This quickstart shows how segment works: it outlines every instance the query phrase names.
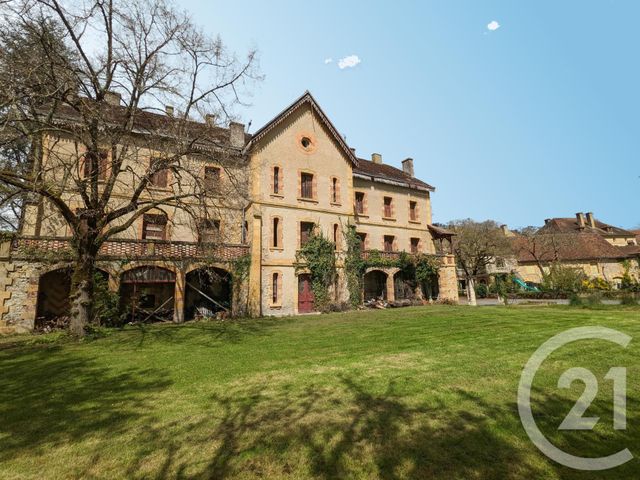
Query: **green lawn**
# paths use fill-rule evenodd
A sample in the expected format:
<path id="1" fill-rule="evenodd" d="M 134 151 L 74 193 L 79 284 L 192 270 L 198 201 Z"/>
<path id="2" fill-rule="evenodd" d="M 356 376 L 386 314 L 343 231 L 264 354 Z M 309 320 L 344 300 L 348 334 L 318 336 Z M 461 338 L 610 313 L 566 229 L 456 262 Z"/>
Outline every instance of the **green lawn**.
<path id="1" fill-rule="evenodd" d="M 628 445 L 634 455 L 640 455 L 640 309 L 615 307 L 593 310 L 565 307 L 454 307 L 440 306 L 234 322 L 132 327 L 80 343 L 59 340 L 43 343 L 52 337 L 16 337 L 0 340 L 0 478 L 292 478 L 461 478 L 529 479 L 540 478 L 639 478 L 640 465 L 637 459 L 613 471 L 588 475 L 548 461 L 529 441 L 517 416 L 516 393 L 521 370 L 530 355 L 550 336 L 574 326 L 599 325 L 616 328 L 636 338 L 626 350 L 598 340 L 567 346 L 544 363 L 534 383 L 534 412 L 540 426 L 556 444 L 573 453 L 585 456 L 608 455 Z M 594 432 L 559 433 L 555 430 L 584 388 L 576 383 L 569 391 L 556 388 L 558 376 L 570 366 L 589 367 L 603 386 L 587 414 L 602 417 Z M 612 429 L 611 384 L 601 379 L 612 365 L 628 367 L 628 431 Z"/>

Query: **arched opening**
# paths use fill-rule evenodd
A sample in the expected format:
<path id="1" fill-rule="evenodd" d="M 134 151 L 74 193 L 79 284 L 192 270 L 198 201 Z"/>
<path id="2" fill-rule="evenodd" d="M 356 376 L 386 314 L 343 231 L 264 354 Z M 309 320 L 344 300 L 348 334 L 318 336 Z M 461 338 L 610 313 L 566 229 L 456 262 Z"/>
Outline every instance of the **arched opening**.
<path id="1" fill-rule="evenodd" d="M 120 294 L 122 308 L 128 315 L 130 321 L 161 321 L 173 319 L 175 283 L 175 274 L 171 271 L 163 268 L 152 266 L 143 266 L 126 271 L 122 274 Z"/>
<path id="2" fill-rule="evenodd" d="M 70 268 L 61 268 L 44 273 L 39 279 L 36 309 L 36 316 L 34 326 L 35 330 L 42 330 L 48 328 L 62 328 L 68 325 L 71 308 L 71 303 L 70 299 L 72 283 L 72 278 L 73 270 Z M 96 269 L 96 274 L 108 281 L 109 274 L 101 269 Z"/>
<path id="3" fill-rule="evenodd" d="M 394 288 L 395 300 L 412 300 L 415 298 L 415 294 L 416 284 L 415 277 L 412 278 L 410 274 L 408 275 L 402 271 L 398 271 L 394 276 Z"/>
<path id="4" fill-rule="evenodd" d="M 220 312 L 231 313 L 232 305 L 232 289 L 231 274 L 223 269 L 211 267 L 205 267 L 191 271 L 186 275 L 185 298 L 185 319 L 188 320 L 196 318 L 208 317 L 212 317 Z"/>
<path id="5" fill-rule="evenodd" d="M 431 274 L 426 281 L 422 282 L 421 287 L 422 292 L 424 300 L 437 300 L 439 295 L 439 291 L 438 274 Z"/>
<path id="6" fill-rule="evenodd" d="M 46 273 L 40 276 L 38 288 L 38 292 L 35 325 L 35 329 L 40 330 L 48 326 L 53 326 L 59 323 L 61 327 L 66 323 L 70 313 L 70 298 L 72 270 L 69 268 L 61 268 Z"/>
<path id="7" fill-rule="evenodd" d="M 374 270 L 366 273 L 364 276 L 364 300 L 366 301 L 374 299 L 378 299 L 387 300 L 387 295 L 386 287 L 387 275 L 385 272 L 378 270 Z"/>

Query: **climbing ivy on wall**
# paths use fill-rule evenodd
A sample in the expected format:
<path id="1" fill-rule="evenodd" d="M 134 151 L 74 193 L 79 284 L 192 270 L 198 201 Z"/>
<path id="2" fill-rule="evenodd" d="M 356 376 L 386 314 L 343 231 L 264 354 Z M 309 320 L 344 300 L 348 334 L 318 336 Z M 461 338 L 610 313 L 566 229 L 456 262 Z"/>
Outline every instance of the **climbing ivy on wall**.
<path id="1" fill-rule="evenodd" d="M 424 254 L 412 255 L 402 251 L 397 258 L 392 258 L 377 250 L 371 250 L 366 253 L 368 258 L 364 259 L 361 241 L 353 225 L 349 225 L 343 229 L 346 246 L 347 246 L 344 265 L 351 306 L 355 308 L 360 305 L 363 286 L 363 278 L 367 269 L 372 267 L 385 268 L 398 268 L 402 273 L 403 278 L 420 284 L 427 283 L 438 271 L 440 263 L 437 257 Z"/>
<path id="2" fill-rule="evenodd" d="M 335 248 L 335 244 L 320 234 L 315 227 L 309 238 L 296 254 L 296 272 L 308 270 L 311 276 L 311 285 L 315 300 L 315 307 L 321 311 L 327 311 L 330 305 L 329 288 L 335 285 L 337 274 Z"/>
<path id="3" fill-rule="evenodd" d="M 367 264 L 363 258 L 362 245 L 360 238 L 359 238 L 353 225 L 348 225 L 347 228 L 343 228 L 343 235 L 345 240 L 346 248 L 344 267 L 347 286 L 349 293 L 349 303 L 354 308 L 360 305 L 361 299 L 361 294 L 363 286 L 363 276 L 367 268 Z"/>

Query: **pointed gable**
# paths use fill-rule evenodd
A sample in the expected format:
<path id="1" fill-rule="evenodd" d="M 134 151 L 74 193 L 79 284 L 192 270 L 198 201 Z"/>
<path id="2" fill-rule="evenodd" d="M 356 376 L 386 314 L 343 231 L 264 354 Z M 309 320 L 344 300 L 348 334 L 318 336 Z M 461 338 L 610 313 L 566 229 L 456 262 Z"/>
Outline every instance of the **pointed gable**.
<path id="1" fill-rule="evenodd" d="M 244 153 L 248 152 L 256 145 L 270 132 L 301 107 L 308 105 L 317 116 L 353 166 L 358 166 L 358 159 L 321 108 L 309 91 L 305 91 L 305 93 L 252 135 L 251 139 L 244 148 Z"/>

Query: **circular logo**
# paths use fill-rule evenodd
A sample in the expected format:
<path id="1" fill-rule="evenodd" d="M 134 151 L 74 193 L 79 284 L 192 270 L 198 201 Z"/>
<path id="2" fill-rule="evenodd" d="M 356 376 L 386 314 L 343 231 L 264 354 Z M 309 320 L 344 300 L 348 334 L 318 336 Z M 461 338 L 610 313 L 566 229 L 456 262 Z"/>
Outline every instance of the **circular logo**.
<path id="1" fill-rule="evenodd" d="M 594 471 L 614 468 L 630 461 L 634 457 L 627 448 L 610 455 L 596 458 L 576 456 L 563 451 L 551 443 L 540 430 L 536 424 L 531 407 L 531 387 L 536 373 L 542 364 L 553 352 L 569 343 L 582 340 L 598 339 L 608 341 L 626 348 L 631 340 L 630 336 L 616 330 L 604 327 L 580 327 L 567 330 L 553 337 L 540 346 L 529 359 L 524 368 L 520 380 L 517 399 L 519 415 L 524 429 L 535 446 L 551 459 L 563 465 L 577 470 Z M 583 368 L 568 369 L 561 377 L 557 385 L 567 388 L 573 379 L 583 379 L 586 386 L 583 396 L 593 399 L 597 391 L 597 379 L 594 384 L 590 379 L 594 374 Z M 577 403 L 559 429 L 590 429 L 598 422 L 597 418 L 583 418 L 579 415 L 590 405 Z M 620 411 L 614 413 L 614 420 L 617 424 L 616 429 L 624 429 L 627 423 L 620 420 Z M 624 395 L 617 395 L 614 401 L 614 407 L 625 407 Z M 624 368 L 614 367 L 609 371 L 617 375 L 626 375 Z"/>

